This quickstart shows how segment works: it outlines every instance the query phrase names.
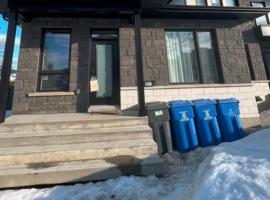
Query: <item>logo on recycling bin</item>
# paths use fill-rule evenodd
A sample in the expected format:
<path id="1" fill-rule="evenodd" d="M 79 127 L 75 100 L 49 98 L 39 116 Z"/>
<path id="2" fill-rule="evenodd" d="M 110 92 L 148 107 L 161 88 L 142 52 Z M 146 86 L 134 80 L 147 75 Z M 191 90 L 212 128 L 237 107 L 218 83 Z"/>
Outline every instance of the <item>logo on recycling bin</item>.
<path id="1" fill-rule="evenodd" d="M 189 119 L 187 116 L 187 111 L 184 111 L 180 112 L 182 117 L 181 121 L 188 121 Z"/>
<path id="2" fill-rule="evenodd" d="M 205 110 L 203 111 L 205 114 L 204 120 L 208 120 L 212 119 L 212 116 L 210 114 L 210 110 Z"/>
<path id="3" fill-rule="evenodd" d="M 234 114 L 233 110 L 230 108 L 229 108 L 228 112 L 229 110 L 229 114 Z"/>

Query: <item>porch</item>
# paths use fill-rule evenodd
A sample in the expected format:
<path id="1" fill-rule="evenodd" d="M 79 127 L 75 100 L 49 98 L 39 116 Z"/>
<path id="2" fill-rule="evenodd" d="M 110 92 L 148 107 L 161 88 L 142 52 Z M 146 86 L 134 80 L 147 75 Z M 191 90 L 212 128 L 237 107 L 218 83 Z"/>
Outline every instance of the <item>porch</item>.
<path id="1" fill-rule="evenodd" d="M 0 188 L 19 187 L 33 185 L 40 185 L 61 184 L 104 180 L 124 175 L 136 175 L 141 176 L 157 174 L 162 175 L 164 168 L 163 161 L 157 153 L 157 147 L 152 137 L 152 131 L 148 125 L 148 120 L 144 117 L 136 117 L 117 115 L 94 115 L 86 114 L 72 113 L 70 114 L 22 115 L 14 115 L 6 119 L 6 122 L 1 125 L 0 130 Z"/>

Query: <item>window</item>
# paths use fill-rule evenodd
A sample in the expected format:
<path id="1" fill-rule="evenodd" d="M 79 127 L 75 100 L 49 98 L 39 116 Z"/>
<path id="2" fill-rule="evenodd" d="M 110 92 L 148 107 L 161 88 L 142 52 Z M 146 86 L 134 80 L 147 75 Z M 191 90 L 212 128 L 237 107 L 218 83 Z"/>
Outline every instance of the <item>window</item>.
<path id="1" fill-rule="evenodd" d="M 206 6 L 207 4 L 205 0 L 196 0 L 196 5 L 199 6 Z"/>
<path id="2" fill-rule="evenodd" d="M 169 73 L 169 79 L 170 83 L 214 83 L 219 82 L 219 78 L 218 74 L 217 67 L 211 34 L 211 31 L 166 31 L 165 38 L 166 36 L 166 42 L 167 54 Z"/>
<path id="3" fill-rule="evenodd" d="M 67 91 L 69 87 L 69 74 L 70 52 L 70 31 L 45 31 L 43 35 L 43 39 L 42 56 L 41 65 L 39 75 L 39 91 Z"/>
<path id="4" fill-rule="evenodd" d="M 212 0 L 212 6 L 222 6 L 222 0 Z"/>
<path id="5" fill-rule="evenodd" d="M 237 5 L 237 4 L 236 0 L 223 0 L 225 8 L 226 7 L 236 7 Z"/>
<path id="6" fill-rule="evenodd" d="M 266 25 L 270 22 L 269 21 L 268 15 L 264 15 L 255 19 L 257 27 L 258 26 L 262 25 Z M 263 2 L 253 2 L 251 3 L 252 7 L 259 8 L 263 8 L 265 7 L 265 3 Z"/>
<path id="7" fill-rule="evenodd" d="M 186 0 L 173 0 L 168 4 L 173 5 L 186 5 Z"/>

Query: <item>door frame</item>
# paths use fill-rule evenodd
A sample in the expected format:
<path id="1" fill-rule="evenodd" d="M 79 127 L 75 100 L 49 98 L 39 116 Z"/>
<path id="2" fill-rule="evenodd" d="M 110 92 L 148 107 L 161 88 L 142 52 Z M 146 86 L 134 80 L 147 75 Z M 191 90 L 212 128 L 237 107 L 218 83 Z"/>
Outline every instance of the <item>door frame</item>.
<path id="1" fill-rule="evenodd" d="M 117 59 L 114 60 L 113 66 L 114 65 L 112 73 L 113 73 L 113 84 L 114 82 L 113 89 L 112 102 L 111 104 L 115 106 L 120 106 L 120 59 L 119 38 L 119 33 L 118 29 L 93 29 L 91 30 L 90 31 L 90 38 L 89 42 L 90 42 L 89 48 L 90 46 L 89 53 L 90 63 L 88 77 L 88 84 L 90 81 L 90 75 L 92 71 L 92 66 L 93 68 L 96 57 L 95 59 L 96 54 L 93 55 L 93 48 L 95 48 L 96 43 L 101 42 L 111 42 L 115 43 L 116 47 L 116 52 L 113 52 L 113 57 Z M 89 94 L 88 107 L 93 106 L 92 102 L 91 101 L 91 93 L 89 90 Z M 92 36 L 96 33 L 101 35 L 100 36 L 96 36 L 94 37 Z M 106 105 L 101 103 L 102 104 L 93 104 L 96 105 Z"/>

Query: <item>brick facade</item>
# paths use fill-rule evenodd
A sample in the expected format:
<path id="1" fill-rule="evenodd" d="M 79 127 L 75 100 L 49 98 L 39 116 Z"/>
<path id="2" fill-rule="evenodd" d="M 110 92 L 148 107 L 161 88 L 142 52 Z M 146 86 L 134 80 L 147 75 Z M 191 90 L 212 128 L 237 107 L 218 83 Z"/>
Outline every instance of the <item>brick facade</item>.
<path id="1" fill-rule="evenodd" d="M 145 88 L 145 95 L 147 103 L 159 101 L 164 101 L 164 102 L 177 100 L 181 99 L 186 100 L 203 99 L 201 98 L 209 99 L 236 98 L 240 100 L 241 117 L 243 121 L 245 127 L 249 127 L 259 125 L 260 123 L 257 105 L 255 98 L 255 96 L 260 96 L 264 100 L 268 97 L 270 92 L 269 88 L 268 81 L 256 81 L 251 83 L 233 84 L 217 84 L 213 85 L 209 84 L 203 85 L 204 84 L 196 85 L 188 85 L 158 86 L 150 88 Z M 124 101 L 122 103 L 122 108 L 130 110 L 138 102 L 137 97 L 137 89 L 134 87 L 129 87 L 127 88 L 122 88 L 121 97 Z"/>
<path id="2" fill-rule="evenodd" d="M 18 114 L 25 113 L 44 113 L 67 112 L 87 112 L 89 99 L 88 82 L 88 73 L 90 62 L 90 30 L 94 28 L 117 28 L 119 33 L 120 71 L 121 93 L 121 108 L 125 109 L 134 105 L 137 103 L 136 82 L 135 36 L 133 26 L 127 20 L 119 19 L 67 19 L 37 18 L 28 23 L 23 24 L 23 28 L 22 39 L 17 80 L 15 85 L 14 108 L 14 113 Z M 227 91 L 225 97 L 237 97 L 232 91 L 226 88 L 226 84 L 251 84 L 247 55 L 245 49 L 245 44 L 247 44 L 252 56 L 252 64 L 256 76 L 256 80 L 266 80 L 265 72 L 258 41 L 249 40 L 248 36 L 244 32 L 243 26 L 246 24 L 240 21 L 220 20 L 177 20 L 173 19 L 169 20 L 157 20 L 150 19 L 142 21 L 142 44 L 144 71 L 144 76 L 145 80 L 154 80 L 157 88 L 152 90 L 147 87 L 145 91 L 147 101 L 158 100 L 170 100 L 186 98 L 179 93 L 192 97 L 193 92 L 198 93 L 197 98 L 215 98 L 212 93 L 204 93 L 201 95 L 200 91 L 216 91 L 218 95 L 220 90 Z M 172 90 L 169 82 L 165 38 L 165 31 L 168 29 L 179 29 L 212 30 L 215 36 L 214 40 L 217 42 L 217 55 L 218 65 L 222 75 L 223 83 L 215 90 L 215 85 L 209 88 L 198 87 L 191 90 Z M 41 33 L 43 28 L 68 28 L 72 29 L 72 33 L 70 71 L 69 95 L 59 96 L 28 97 L 28 93 L 36 93 L 41 41 Z M 163 91 L 162 98 L 153 98 L 154 94 Z M 253 107 L 255 97 L 254 95 L 248 99 Z M 259 111 L 252 110 L 253 115 L 249 117 L 257 117 Z M 177 95 L 173 97 L 172 91 Z M 130 95 L 129 91 L 134 91 Z"/>

